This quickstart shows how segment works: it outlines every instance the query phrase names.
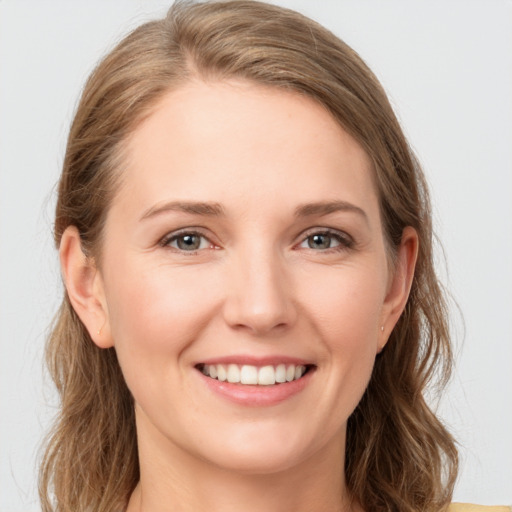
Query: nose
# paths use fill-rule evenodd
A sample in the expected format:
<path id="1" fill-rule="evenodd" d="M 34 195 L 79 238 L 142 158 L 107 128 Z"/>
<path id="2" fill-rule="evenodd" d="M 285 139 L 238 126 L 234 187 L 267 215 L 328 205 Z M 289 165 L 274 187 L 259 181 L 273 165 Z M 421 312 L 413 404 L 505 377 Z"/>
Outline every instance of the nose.
<path id="1" fill-rule="evenodd" d="M 293 298 L 293 289 L 290 277 L 284 262 L 270 250 L 260 250 L 250 253 L 239 254 L 230 266 L 225 293 L 224 318 L 228 325 L 233 328 L 247 331 L 254 335 L 260 336 L 271 333 L 276 333 L 287 329 L 294 323 L 297 317 L 296 309 Z"/>

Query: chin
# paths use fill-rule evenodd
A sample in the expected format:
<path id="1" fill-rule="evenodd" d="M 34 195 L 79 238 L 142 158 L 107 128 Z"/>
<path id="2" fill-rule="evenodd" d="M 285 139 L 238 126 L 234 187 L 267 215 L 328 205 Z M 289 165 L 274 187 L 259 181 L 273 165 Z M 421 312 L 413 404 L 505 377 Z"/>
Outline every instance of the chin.
<path id="1" fill-rule="evenodd" d="M 201 456 L 209 461 L 214 465 L 224 470 L 247 474 L 269 475 L 286 471 L 311 457 L 319 448 L 309 437 L 302 435 L 298 432 L 294 435 L 290 430 L 280 428 L 279 431 L 256 427 L 257 432 L 252 432 L 248 429 L 244 432 L 239 432 L 226 436 L 216 436 L 208 442 L 206 449 Z"/>
<path id="2" fill-rule="evenodd" d="M 241 474 L 252 475 L 270 475 L 284 472 L 299 464 L 302 459 L 295 453 L 286 451 L 269 449 L 265 451 L 246 450 L 238 448 L 237 450 L 226 452 L 224 456 L 215 458 L 212 463 L 220 469 Z"/>

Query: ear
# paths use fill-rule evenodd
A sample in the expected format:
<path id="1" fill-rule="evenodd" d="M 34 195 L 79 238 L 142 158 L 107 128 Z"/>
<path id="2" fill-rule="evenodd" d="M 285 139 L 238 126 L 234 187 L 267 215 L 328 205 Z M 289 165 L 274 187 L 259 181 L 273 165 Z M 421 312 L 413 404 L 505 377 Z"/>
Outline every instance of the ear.
<path id="1" fill-rule="evenodd" d="M 409 226 L 403 230 L 401 243 L 398 250 L 396 264 L 389 281 L 386 295 L 382 311 L 380 329 L 380 338 L 378 344 L 378 353 L 383 349 L 393 329 L 405 308 L 409 295 L 413 280 L 418 251 L 419 242 L 416 230 Z"/>
<path id="2" fill-rule="evenodd" d="M 93 259 L 84 254 L 78 229 L 74 226 L 69 226 L 62 235 L 59 252 L 61 269 L 68 296 L 72 306 L 87 330 L 94 343 L 101 348 L 108 348 L 114 346 L 110 331 L 108 312 L 102 277 Z"/>

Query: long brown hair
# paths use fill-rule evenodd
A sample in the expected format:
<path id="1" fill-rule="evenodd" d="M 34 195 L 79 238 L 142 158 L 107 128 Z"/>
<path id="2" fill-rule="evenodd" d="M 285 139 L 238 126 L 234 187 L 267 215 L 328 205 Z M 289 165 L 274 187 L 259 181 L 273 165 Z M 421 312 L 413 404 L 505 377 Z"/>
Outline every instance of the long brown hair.
<path id="1" fill-rule="evenodd" d="M 351 495 L 368 511 L 441 511 L 449 504 L 457 470 L 457 453 L 451 436 L 425 402 L 424 394 L 429 384 L 447 382 L 452 361 L 445 300 L 433 267 L 431 212 L 424 177 L 378 80 L 353 50 L 323 27 L 295 12 L 252 0 L 198 3 L 177 2 L 164 19 L 147 23 L 134 30 L 99 64 L 87 82 L 70 131 L 59 190 L 55 226 L 56 246 L 67 226 L 77 226 L 86 255 L 101 260 L 102 227 L 117 186 L 122 177 L 123 143 L 164 94 L 193 78 L 220 80 L 238 78 L 303 94 L 322 104 L 368 153 L 373 163 L 385 234 L 392 256 L 399 244 L 404 227 L 413 226 L 419 235 L 419 254 L 411 293 L 405 310 L 382 353 L 378 355 L 369 387 L 347 423 L 346 480 Z M 123 510 L 139 477 L 133 402 L 122 375 L 114 349 L 100 350 L 92 341 L 65 295 L 47 346 L 47 362 L 61 398 L 61 410 L 49 438 L 40 474 L 40 494 L 44 511 L 74 512 Z"/>

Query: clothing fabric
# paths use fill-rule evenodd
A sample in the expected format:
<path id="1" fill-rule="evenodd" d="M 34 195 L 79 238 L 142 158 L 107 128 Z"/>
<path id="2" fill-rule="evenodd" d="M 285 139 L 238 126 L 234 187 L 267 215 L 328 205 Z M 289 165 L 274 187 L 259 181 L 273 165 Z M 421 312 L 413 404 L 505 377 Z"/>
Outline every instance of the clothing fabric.
<path id="1" fill-rule="evenodd" d="M 506 506 L 484 506 L 471 504 L 457 503 L 453 503 L 449 508 L 448 512 L 512 512 L 512 507 Z"/>

